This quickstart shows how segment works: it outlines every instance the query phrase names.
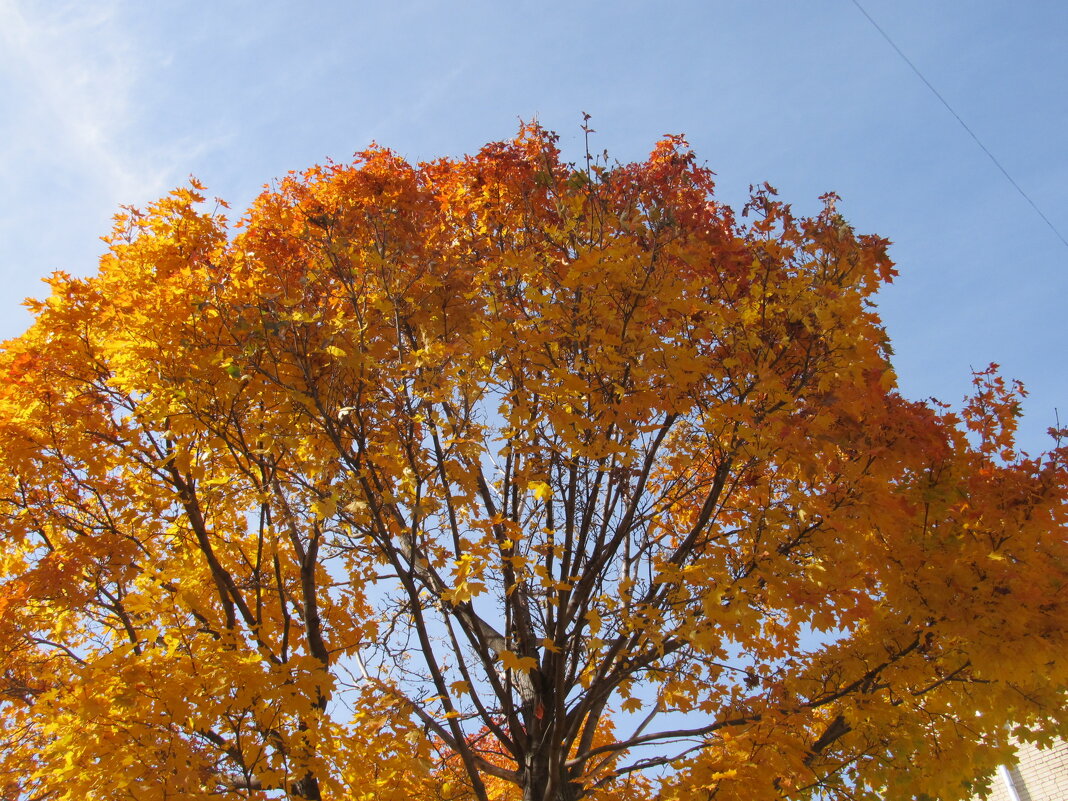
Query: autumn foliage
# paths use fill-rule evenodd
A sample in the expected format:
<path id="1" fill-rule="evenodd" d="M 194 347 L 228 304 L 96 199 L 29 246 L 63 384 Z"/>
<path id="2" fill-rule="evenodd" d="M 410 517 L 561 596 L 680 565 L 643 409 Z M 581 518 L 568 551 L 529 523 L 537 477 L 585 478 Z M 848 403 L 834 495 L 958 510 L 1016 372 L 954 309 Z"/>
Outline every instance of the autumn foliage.
<path id="1" fill-rule="evenodd" d="M 527 125 L 515 140 L 486 146 L 474 157 L 411 165 L 384 148 L 288 177 L 261 195 L 233 230 L 196 184 L 119 218 L 98 273 L 84 280 L 56 273 L 32 327 L 0 355 L 0 773 L 5 799 L 301 798 L 566 801 L 600 799 L 962 798 L 1007 752 L 1007 736 L 1063 737 L 1068 613 L 1065 448 L 1028 457 L 1012 441 L 1021 390 L 988 369 L 975 375 L 975 395 L 960 411 L 900 396 L 872 296 L 894 273 L 882 238 L 856 235 L 828 197 L 817 216 L 800 219 L 765 186 L 738 217 L 714 200 L 712 178 L 677 137 L 662 141 L 644 163 L 577 168 L 561 161 L 553 135 Z"/>

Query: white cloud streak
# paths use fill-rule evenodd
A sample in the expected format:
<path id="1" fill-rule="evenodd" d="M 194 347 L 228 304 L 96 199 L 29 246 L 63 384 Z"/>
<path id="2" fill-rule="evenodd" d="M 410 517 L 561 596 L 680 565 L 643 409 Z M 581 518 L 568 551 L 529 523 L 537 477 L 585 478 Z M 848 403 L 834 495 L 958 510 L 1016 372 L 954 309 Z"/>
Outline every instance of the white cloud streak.
<path id="1" fill-rule="evenodd" d="M 174 160 L 161 160 L 157 150 L 137 141 L 138 109 L 135 102 L 153 62 L 123 26 L 118 2 L 29 3 L 16 0 L 0 0 L 0 74 L 9 99 L 7 133 L 1 162 L 6 173 L 30 169 L 64 175 L 64 182 L 86 183 L 108 203 L 139 201 L 159 194 L 169 184 Z"/>

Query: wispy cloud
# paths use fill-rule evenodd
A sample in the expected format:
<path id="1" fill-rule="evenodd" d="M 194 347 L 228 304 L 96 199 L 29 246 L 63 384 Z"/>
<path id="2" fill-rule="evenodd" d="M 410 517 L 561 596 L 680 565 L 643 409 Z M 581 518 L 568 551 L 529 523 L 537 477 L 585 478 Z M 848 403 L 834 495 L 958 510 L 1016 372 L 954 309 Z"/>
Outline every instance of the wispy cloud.
<path id="1" fill-rule="evenodd" d="M 115 0 L 84 2 L 36 3 L 19 0 L 0 0 L 0 87 L 7 96 L 7 131 L 0 149 L 0 168 L 9 173 L 31 168 L 66 172 L 75 183 L 89 182 L 102 200 L 113 205 L 156 197 L 188 173 L 189 163 L 207 144 L 177 137 L 169 141 L 147 141 L 142 134 L 153 75 L 169 56 L 151 47 L 130 28 L 130 8 Z"/>
<path id="2" fill-rule="evenodd" d="M 163 177 L 145 169 L 136 152 L 124 142 L 131 122 L 130 100 L 138 68 L 138 56 L 116 22 L 114 3 L 73 3 L 36 5 L 0 0 L 0 40 L 3 52 L 2 61 L 9 95 L 19 98 L 17 133 L 8 137 L 4 162 L 10 168 L 39 160 L 72 169 L 105 186 L 116 196 L 140 195 Z"/>
<path id="3" fill-rule="evenodd" d="M 78 273 L 90 272 L 102 247 L 98 237 L 109 229 L 111 216 L 124 204 L 144 205 L 184 180 L 197 153 L 211 143 L 152 132 L 152 85 L 167 54 L 131 26 L 137 20 L 130 7 L 116 0 L 73 2 L 0 0 L 0 294 L 4 307 L 0 319 L 0 339 L 16 334 L 28 323 L 28 316 L 15 305 L 24 297 L 43 294 L 37 279 L 57 269 Z"/>

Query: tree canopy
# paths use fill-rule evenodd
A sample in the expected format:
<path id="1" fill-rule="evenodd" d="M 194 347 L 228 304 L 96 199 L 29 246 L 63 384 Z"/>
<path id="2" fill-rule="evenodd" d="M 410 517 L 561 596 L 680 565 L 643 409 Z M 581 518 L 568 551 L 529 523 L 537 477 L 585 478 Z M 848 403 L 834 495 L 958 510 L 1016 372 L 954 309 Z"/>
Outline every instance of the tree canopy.
<path id="1" fill-rule="evenodd" d="M 854 233 L 828 195 L 819 214 L 801 218 L 763 186 L 738 216 L 714 199 L 712 177 L 679 137 L 668 137 L 640 164 L 564 163 L 551 133 L 525 125 L 517 137 L 466 157 L 413 165 L 383 148 L 288 176 L 261 194 L 233 229 L 195 181 L 145 209 L 120 214 L 97 273 L 85 279 L 57 273 L 30 329 L 0 354 L 0 774 L 6 799 L 325 798 L 531 800 L 966 798 L 1007 751 L 1010 731 L 1041 741 L 1066 732 L 1066 448 L 1030 457 L 1012 439 L 1022 389 L 990 368 L 975 374 L 975 393 L 960 410 L 900 396 L 873 296 L 894 274 L 884 238 Z"/>

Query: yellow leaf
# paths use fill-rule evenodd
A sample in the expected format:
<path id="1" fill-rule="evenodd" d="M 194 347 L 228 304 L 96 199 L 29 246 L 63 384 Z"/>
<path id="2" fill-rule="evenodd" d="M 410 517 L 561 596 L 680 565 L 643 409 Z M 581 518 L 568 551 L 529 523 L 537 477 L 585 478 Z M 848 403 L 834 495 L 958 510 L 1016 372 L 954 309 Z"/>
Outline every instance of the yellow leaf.
<path id="1" fill-rule="evenodd" d="M 537 667 L 537 660 L 532 657 L 520 657 L 516 654 L 510 651 L 501 651 L 499 654 L 499 659 L 506 670 L 528 672 Z"/>
<path id="2" fill-rule="evenodd" d="M 551 498 L 553 493 L 551 487 L 546 482 L 540 481 L 532 481 L 528 483 L 528 488 L 533 491 L 534 496 L 536 499 L 545 501 Z"/>
<path id="3" fill-rule="evenodd" d="M 596 608 L 590 608 L 586 615 L 589 625 L 590 633 L 595 635 L 600 631 L 602 624 L 601 616 Z"/>
<path id="4" fill-rule="evenodd" d="M 318 519 L 325 519 L 331 517 L 335 514 L 337 507 L 337 498 L 332 494 L 324 498 L 317 500 L 311 504 L 311 510 Z"/>

